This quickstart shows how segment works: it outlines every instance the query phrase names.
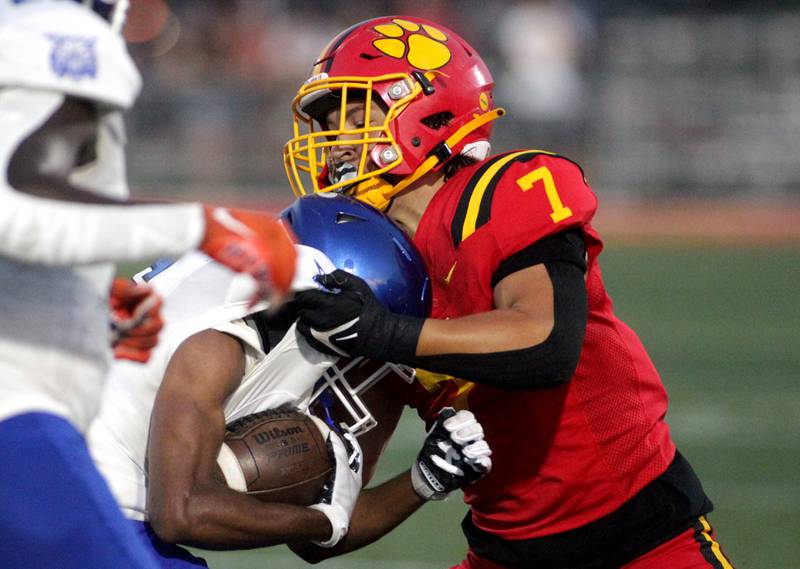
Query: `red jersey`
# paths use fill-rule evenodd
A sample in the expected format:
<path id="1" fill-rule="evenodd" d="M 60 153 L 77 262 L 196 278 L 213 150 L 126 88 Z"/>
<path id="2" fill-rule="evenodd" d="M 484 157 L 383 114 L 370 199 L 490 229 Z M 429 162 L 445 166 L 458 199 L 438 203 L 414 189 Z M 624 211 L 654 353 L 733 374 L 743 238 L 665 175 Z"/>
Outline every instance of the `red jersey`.
<path id="1" fill-rule="evenodd" d="M 428 267 L 433 287 L 433 318 L 452 318 L 494 309 L 491 279 L 501 262 L 540 239 L 572 227 L 581 229 L 587 246 L 588 323 L 577 370 L 569 382 L 557 389 L 509 390 L 421 373 L 412 404 L 427 422 L 445 405 L 470 408 L 484 427 L 486 439 L 493 451 L 491 473 L 464 491 L 476 527 L 506 539 L 519 540 L 558 533 L 582 526 L 615 510 L 668 467 L 676 451 L 664 419 L 668 400 L 658 373 L 635 333 L 615 316 L 603 285 L 598 259 L 603 244 L 590 224 L 598 204 L 578 165 L 564 158 L 538 151 L 526 150 L 496 155 L 459 172 L 437 192 L 420 221 L 415 238 Z"/>

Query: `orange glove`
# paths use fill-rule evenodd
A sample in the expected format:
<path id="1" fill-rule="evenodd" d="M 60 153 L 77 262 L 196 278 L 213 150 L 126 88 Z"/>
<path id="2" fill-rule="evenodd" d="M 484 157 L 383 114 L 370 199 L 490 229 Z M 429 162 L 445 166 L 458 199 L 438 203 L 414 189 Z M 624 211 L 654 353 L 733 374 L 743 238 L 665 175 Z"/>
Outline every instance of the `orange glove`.
<path id="1" fill-rule="evenodd" d="M 258 288 L 250 302 L 251 307 L 261 299 L 269 299 L 272 305 L 279 303 L 289 290 L 294 275 L 296 254 L 293 236 L 288 228 L 268 214 L 260 212 L 207 206 L 204 209 L 206 224 L 206 232 L 199 249 L 216 261 L 236 272 L 249 274 L 256 281 Z"/>
<path id="2" fill-rule="evenodd" d="M 162 300 L 159 294 L 147 284 L 138 284 L 124 278 L 117 278 L 113 281 L 109 300 L 111 311 L 112 345 L 116 359 L 126 359 L 144 363 L 149 360 L 152 349 L 157 345 L 159 333 L 163 326 L 163 321 L 160 314 Z"/>

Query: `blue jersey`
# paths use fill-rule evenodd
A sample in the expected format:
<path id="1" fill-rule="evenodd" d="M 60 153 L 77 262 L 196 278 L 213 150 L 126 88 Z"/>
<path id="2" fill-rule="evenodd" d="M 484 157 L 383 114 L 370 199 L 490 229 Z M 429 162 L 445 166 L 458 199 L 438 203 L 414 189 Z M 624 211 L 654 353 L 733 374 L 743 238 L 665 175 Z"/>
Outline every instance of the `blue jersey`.
<path id="1" fill-rule="evenodd" d="M 157 569 L 157 565 L 120 511 L 105 482 L 94 466 L 82 436 L 66 419 L 44 413 L 25 413 L 0 422 L 0 505 L 0 567 L 20 569 Z"/>

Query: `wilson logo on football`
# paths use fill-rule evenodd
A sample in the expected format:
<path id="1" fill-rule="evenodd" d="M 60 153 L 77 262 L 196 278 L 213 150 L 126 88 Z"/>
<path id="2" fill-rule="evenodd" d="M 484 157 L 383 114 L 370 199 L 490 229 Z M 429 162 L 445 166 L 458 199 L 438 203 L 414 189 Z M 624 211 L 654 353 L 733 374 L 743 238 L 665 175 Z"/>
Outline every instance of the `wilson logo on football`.
<path id="1" fill-rule="evenodd" d="M 373 46 L 383 53 L 396 59 L 401 59 L 405 57 L 411 66 L 424 71 L 439 69 L 448 63 L 452 57 L 450 50 L 445 43 L 448 39 L 446 34 L 431 25 L 419 24 L 405 20 L 396 18 L 391 23 L 378 25 L 373 28 L 383 37 L 373 41 Z"/>
<path id="2" fill-rule="evenodd" d="M 258 432 L 254 437 L 255 441 L 259 444 L 266 444 L 272 441 L 279 440 L 294 435 L 300 434 L 304 432 L 302 427 L 291 427 L 284 429 L 276 427 L 270 430 Z"/>

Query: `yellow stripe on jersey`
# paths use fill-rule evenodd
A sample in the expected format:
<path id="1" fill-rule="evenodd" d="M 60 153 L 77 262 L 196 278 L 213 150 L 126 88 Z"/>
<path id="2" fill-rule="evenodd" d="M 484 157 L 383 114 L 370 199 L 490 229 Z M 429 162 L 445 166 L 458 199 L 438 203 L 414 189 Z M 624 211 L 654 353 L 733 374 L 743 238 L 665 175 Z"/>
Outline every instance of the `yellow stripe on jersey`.
<path id="1" fill-rule="evenodd" d="M 492 164 L 480 178 L 476 184 L 471 194 L 464 223 L 462 227 L 461 238 L 462 242 L 475 231 L 478 217 L 485 191 L 491 181 L 503 166 L 514 159 L 526 154 L 535 154 L 539 151 L 526 150 L 509 154 L 501 158 Z"/>
<path id="2" fill-rule="evenodd" d="M 468 399 L 469 394 L 476 384 L 465 380 L 456 379 L 455 381 L 460 386 L 451 403 L 452 407 L 457 410 L 464 410 L 469 408 Z"/>
<path id="3" fill-rule="evenodd" d="M 706 541 L 711 544 L 711 550 L 713 555 L 720 563 L 723 569 L 734 569 L 734 568 L 722 552 L 719 544 L 711 535 L 711 527 L 705 516 L 700 516 L 699 521 L 703 529 L 701 534 Z"/>
<path id="4" fill-rule="evenodd" d="M 454 377 L 449 375 L 436 373 L 421 369 L 416 369 L 415 378 L 428 392 L 433 393 L 442 388 L 441 383 L 456 379 Z"/>
<path id="5" fill-rule="evenodd" d="M 435 393 L 441 389 L 444 382 L 454 382 L 458 388 L 450 404 L 458 410 L 467 409 L 467 397 L 469 393 L 473 388 L 475 384 L 469 381 L 461 380 L 449 375 L 436 373 L 421 369 L 416 370 L 415 378 L 428 392 Z"/>
<path id="6" fill-rule="evenodd" d="M 530 162 L 535 159 L 537 155 L 544 155 L 564 158 L 552 152 L 534 149 L 527 149 L 494 156 L 482 162 L 472 174 L 464 186 L 451 222 L 450 229 L 453 246 L 458 248 L 461 242 L 476 232 L 479 228 L 490 220 L 493 197 L 499 183 L 509 168 L 516 162 Z M 548 199 L 552 199 L 552 190 L 548 195 Z"/>

